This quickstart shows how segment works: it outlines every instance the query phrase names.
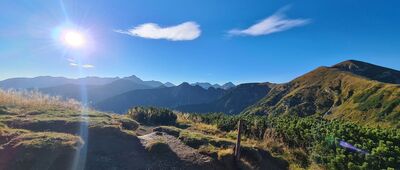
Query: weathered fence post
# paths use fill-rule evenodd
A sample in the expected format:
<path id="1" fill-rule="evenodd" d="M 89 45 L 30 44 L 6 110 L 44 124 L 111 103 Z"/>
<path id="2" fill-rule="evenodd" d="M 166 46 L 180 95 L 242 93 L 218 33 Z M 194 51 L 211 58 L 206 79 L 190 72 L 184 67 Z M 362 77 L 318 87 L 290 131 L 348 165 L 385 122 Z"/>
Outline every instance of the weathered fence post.
<path id="1" fill-rule="evenodd" d="M 235 159 L 238 160 L 240 159 L 240 148 L 241 136 L 242 126 L 242 122 L 240 119 L 238 122 L 238 131 L 237 140 L 235 148 L 235 153 L 234 151 L 235 157 Z"/>

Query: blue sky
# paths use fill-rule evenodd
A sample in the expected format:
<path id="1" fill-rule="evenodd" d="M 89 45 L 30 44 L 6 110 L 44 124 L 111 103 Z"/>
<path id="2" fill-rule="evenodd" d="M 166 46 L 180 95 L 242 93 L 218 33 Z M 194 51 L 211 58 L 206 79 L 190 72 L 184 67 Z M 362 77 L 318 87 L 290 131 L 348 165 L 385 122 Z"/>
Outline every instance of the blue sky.
<path id="1" fill-rule="evenodd" d="M 154 0 L 138 1 L 134 0 L 124 1 L 89 0 L 85 1 L 73 0 L 63 1 L 5 0 L 0 2 L 0 70 L 0 79 L 15 77 L 30 77 L 42 75 L 74 77 L 93 76 L 128 76 L 133 74 L 145 80 L 169 81 L 177 84 L 183 81 L 221 83 L 231 81 L 235 83 L 252 82 L 286 82 L 315 68 L 322 65 L 328 66 L 347 59 L 356 59 L 400 70 L 400 13 L 398 9 L 400 2 L 395 0 L 381 1 L 372 0 L 356 1 L 341 0 L 333 1 L 308 0 L 300 1 L 291 1 L 277 0 L 273 1 L 257 0 L 250 1 L 206 0 L 197 1 L 187 0 Z M 85 46 L 73 48 L 60 41 L 60 32 L 73 29 L 81 33 L 85 39 Z"/>

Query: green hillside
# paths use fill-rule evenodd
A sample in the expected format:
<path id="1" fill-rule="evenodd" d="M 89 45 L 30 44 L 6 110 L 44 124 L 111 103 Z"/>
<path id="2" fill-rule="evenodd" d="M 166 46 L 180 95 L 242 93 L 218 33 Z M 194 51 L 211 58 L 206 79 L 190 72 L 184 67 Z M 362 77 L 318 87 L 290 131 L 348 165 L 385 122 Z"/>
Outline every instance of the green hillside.
<path id="1" fill-rule="evenodd" d="M 372 80 L 364 76 L 354 74 L 351 72 L 339 69 L 334 67 L 320 67 L 288 83 L 276 86 L 262 99 L 257 103 L 244 111 L 243 114 L 257 114 L 286 115 L 286 114 L 303 116 L 316 115 L 331 119 L 338 118 L 352 121 L 353 122 L 374 126 L 378 126 L 375 122 L 379 122 L 379 126 L 397 126 L 399 125 L 400 115 L 400 86 L 397 84 L 390 84 Z"/>

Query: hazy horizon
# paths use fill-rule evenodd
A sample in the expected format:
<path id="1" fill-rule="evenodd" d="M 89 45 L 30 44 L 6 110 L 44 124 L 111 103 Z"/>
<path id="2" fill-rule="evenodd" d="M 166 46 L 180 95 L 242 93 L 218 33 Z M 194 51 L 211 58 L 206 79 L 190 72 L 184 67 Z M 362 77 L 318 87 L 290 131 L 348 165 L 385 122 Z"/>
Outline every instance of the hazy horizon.
<path id="1" fill-rule="evenodd" d="M 140 75 L 132 74 L 123 75 L 109 76 L 93 75 L 75 76 L 53 75 L 40 75 L 22 76 L 8 77 L 2 78 L 0 75 L 0 81 L 13 78 L 31 78 L 44 76 L 57 77 L 62 77 L 72 79 L 76 79 L 89 77 L 110 78 L 121 78 L 128 77 L 133 75 L 136 76 L 144 81 L 150 81 L 154 80 L 155 81 L 159 81 L 163 83 L 169 82 L 175 84 L 173 85 L 178 85 L 184 83 L 184 82 L 193 83 L 202 83 L 219 84 L 221 85 L 230 82 L 234 83 L 236 85 L 246 83 L 261 83 L 265 82 L 274 83 L 286 83 L 306 73 L 315 69 L 320 66 L 311 69 L 305 72 L 291 78 L 289 76 L 287 81 L 276 82 L 265 80 L 255 80 L 243 82 L 237 81 L 228 81 L 230 80 L 223 82 L 210 82 L 205 80 L 203 81 L 197 81 L 193 79 L 193 81 L 186 81 L 184 80 L 179 82 L 166 80 L 167 81 L 156 80 L 158 79 L 146 78 L 148 79 L 142 78 Z M 322 66 L 331 66 L 338 63 L 343 61 L 338 61 L 340 62 L 329 64 L 331 65 L 319 65 Z M 389 67 L 382 65 L 378 65 L 389 68 L 391 67 Z M 391 68 L 391 69 L 400 70 L 397 68 Z M 372 63 L 370 64 L 373 64 L 377 65 L 379 64 Z M 347 59 L 350 60 L 352 59 Z M 345 61 L 347 60 L 342 60 Z"/>

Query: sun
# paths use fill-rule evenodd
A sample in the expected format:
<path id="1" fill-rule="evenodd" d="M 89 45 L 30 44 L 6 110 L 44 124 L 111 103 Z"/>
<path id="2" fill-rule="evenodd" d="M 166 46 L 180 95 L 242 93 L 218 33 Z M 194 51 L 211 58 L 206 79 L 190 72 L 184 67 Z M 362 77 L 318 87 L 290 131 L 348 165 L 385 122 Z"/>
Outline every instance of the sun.
<path id="1" fill-rule="evenodd" d="M 63 42 L 67 45 L 71 47 L 77 48 L 82 47 L 84 46 L 85 42 L 85 38 L 83 34 L 81 32 L 73 30 L 68 30 L 67 32 L 66 30 L 62 37 Z"/>

